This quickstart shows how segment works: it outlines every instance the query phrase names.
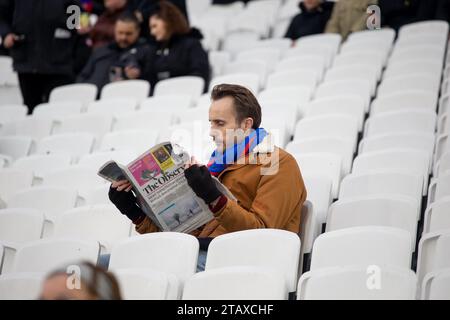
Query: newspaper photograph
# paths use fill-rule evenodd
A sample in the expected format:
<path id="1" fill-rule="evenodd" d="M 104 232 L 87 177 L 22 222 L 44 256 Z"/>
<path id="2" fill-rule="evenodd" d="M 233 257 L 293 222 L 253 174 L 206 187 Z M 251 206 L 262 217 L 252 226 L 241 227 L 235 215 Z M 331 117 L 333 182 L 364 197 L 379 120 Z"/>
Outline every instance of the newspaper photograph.
<path id="1" fill-rule="evenodd" d="M 190 233 L 213 219 L 213 215 L 203 200 L 197 197 L 187 183 L 184 173 L 184 165 L 190 158 L 186 152 L 177 146 L 179 152 L 175 153 L 171 142 L 166 142 L 157 145 L 137 158 L 126 166 L 110 161 L 104 164 L 99 170 L 98 175 L 111 182 L 123 180 L 127 180 L 131 182 L 140 207 L 153 222 L 163 231 Z M 230 198 L 235 199 L 227 189 L 218 180 L 214 178 L 220 190 Z"/>

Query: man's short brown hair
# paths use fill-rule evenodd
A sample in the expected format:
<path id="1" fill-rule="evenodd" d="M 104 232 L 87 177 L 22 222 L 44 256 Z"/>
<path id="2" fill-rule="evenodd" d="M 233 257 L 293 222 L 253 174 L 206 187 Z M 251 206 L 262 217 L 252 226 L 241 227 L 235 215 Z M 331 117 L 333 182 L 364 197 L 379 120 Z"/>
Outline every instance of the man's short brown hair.
<path id="1" fill-rule="evenodd" d="M 239 85 L 229 84 L 220 84 L 213 87 L 211 94 L 211 98 L 213 101 L 221 99 L 227 97 L 233 98 L 235 112 L 236 112 L 237 121 L 240 123 L 246 118 L 253 118 L 253 129 L 258 129 L 261 123 L 262 114 L 260 105 L 256 98 L 250 90 L 244 87 Z"/>

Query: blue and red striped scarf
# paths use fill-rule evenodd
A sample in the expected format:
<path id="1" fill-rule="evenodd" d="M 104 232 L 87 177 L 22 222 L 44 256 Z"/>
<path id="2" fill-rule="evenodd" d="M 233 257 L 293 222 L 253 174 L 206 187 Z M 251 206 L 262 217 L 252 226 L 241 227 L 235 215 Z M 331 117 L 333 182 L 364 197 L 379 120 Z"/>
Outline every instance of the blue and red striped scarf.
<path id="1" fill-rule="evenodd" d="M 244 156 L 248 155 L 268 134 L 266 130 L 262 128 L 257 128 L 250 133 L 241 143 L 236 144 L 231 147 L 226 149 L 223 153 L 219 152 L 216 149 L 213 153 L 207 166 L 210 172 L 214 176 L 219 176 L 222 171 L 228 166 L 234 163 L 239 159 Z"/>

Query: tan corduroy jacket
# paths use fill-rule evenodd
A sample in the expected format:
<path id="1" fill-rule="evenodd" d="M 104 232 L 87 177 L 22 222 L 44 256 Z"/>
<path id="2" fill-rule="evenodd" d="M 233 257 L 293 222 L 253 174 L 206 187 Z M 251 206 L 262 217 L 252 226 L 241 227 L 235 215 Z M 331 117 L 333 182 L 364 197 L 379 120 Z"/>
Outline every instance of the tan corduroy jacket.
<path id="1" fill-rule="evenodd" d="M 301 208 L 306 198 L 306 189 L 297 162 L 289 153 L 270 144 L 269 139 L 264 139 L 245 159 L 247 163 L 238 162 L 229 166 L 217 177 L 231 192 L 236 197 L 237 202 L 228 199 L 226 206 L 215 214 L 215 218 L 201 228 L 191 234 L 201 238 L 208 237 L 214 237 L 231 232 L 260 228 L 271 228 L 288 230 L 297 233 L 299 232 Z M 159 232 L 158 227 L 147 217 L 135 227 L 138 233 L 143 233 Z"/>

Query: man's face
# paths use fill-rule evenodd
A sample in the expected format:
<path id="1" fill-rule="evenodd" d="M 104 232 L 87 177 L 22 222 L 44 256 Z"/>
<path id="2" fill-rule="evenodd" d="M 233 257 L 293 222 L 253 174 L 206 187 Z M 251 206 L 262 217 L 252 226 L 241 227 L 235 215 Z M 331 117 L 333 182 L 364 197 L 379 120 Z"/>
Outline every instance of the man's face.
<path id="1" fill-rule="evenodd" d="M 46 280 L 43 284 L 42 291 L 40 295 L 40 299 L 47 300 L 92 300 L 96 298 L 86 290 L 86 286 L 83 282 L 80 289 L 69 289 L 67 285 L 68 276 L 63 274 L 52 277 Z"/>
<path id="2" fill-rule="evenodd" d="M 251 118 L 247 118 L 240 122 L 238 121 L 234 106 L 234 102 L 232 97 L 225 97 L 221 99 L 213 101 L 209 110 L 209 119 L 211 126 L 210 135 L 213 139 L 219 152 L 222 152 L 236 143 L 240 143 L 248 133 L 249 129 L 251 129 L 253 122 Z"/>
<path id="3" fill-rule="evenodd" d="M 131 22 L 117 21 L 115 27 L 115 40 L 117 44 L 120 48 L 127 48 L 129 47 L 137 41 L 139 36 L 139 30 L 135 25 L 135 24 Z"/>
<path id="4" fill-rule="evenodd" d="M 303 3 L 306 9 L 309 10 L 315 9 L 320 4 L 321 0 L 304 0 Z"/>

